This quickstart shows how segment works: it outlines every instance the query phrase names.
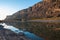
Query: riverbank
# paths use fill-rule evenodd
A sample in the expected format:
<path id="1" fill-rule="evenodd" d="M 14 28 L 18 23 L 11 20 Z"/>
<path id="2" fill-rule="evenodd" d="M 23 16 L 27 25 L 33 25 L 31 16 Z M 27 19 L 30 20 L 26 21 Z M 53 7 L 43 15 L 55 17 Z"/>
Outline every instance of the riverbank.
<path id="1" fill-rule="evenodd" d="M 8 29 L 3 28 L 1 29 L 0 30 L 0 40 L 32 40 L 28 38 L 24 35 L 21 35 L 21 33 L 18 34 L 13 32 L 14 31 L 12 31 Z"/>

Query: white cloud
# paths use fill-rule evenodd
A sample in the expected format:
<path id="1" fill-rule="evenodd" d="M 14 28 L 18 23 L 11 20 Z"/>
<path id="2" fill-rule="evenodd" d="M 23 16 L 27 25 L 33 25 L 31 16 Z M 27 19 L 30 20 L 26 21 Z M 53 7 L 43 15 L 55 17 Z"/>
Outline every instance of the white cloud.
<path id="1" fill-rule="evenodd" d="M 7 15 L 11 15 L 18 10 L 15 9 L 10 7 L 0 6 L 0 20 L 1 20 L 5 19 Z"/>

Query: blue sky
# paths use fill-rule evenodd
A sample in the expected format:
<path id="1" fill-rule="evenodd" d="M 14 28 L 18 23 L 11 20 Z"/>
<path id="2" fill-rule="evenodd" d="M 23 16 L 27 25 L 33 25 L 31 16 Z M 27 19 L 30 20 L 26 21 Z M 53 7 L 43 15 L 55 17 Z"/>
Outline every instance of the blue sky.
<path id="1" fill-rule="evenodd" d="M 32 6 L 38 2 L 42 0 L 0 0 L 0 20 L 4 19 L 4 17 L 5 19 L 7 15 L 11 15 L 16 12 L 18 11 L 29 7 Z"/>

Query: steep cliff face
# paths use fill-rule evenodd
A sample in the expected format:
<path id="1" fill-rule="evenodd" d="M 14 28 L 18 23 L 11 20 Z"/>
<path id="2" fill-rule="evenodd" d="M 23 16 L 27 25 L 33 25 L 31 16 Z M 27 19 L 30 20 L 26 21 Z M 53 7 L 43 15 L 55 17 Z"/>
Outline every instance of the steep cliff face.
<path id="1" fill-rule="evenodd" d="M 21 19 L 28 20 L 35 19 L 46 18 L 59 17 L 60 17 L 60 1 L 58 0 L 44 0 L 40 2 L 39 2 L 33 6 L 26 9 L 21 10 L 10 16 L 9 18 L 7 16 L 6 21 L 7 19 L 7 18 L 10 19 L 23 20 Z"/>

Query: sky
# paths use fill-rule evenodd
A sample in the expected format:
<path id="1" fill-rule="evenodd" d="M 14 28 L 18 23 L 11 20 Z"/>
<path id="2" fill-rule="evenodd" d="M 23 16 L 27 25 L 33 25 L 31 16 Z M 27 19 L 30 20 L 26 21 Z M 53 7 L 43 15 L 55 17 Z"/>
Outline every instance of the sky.
<path id="1" fill-rule="evenodd" d="M 42 0 L 0 0 L 0 20 L 4 20 L 5 19 L 7 15 L 11 15 L 20 10 L 25 9 L 31 6 L 32 6 L 37 3 L 41 1 Z"/>

